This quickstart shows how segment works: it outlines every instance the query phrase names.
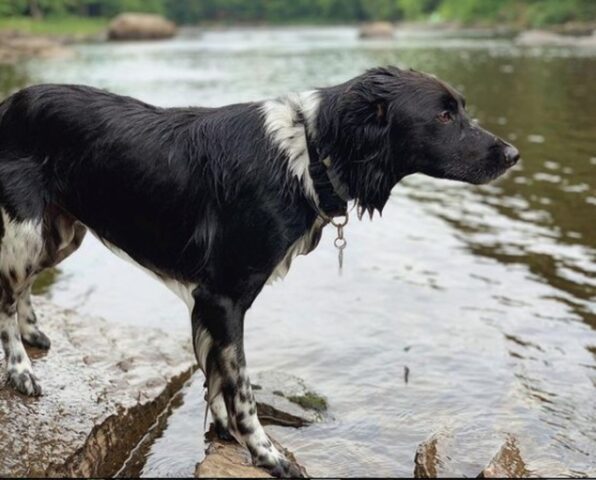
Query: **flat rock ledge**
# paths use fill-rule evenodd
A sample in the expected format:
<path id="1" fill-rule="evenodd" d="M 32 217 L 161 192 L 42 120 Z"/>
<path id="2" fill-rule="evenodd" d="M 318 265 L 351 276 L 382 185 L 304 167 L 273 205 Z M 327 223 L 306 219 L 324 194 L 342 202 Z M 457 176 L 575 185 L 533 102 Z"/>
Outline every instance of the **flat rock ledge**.
<path id="1" fill-rule="evenodd" d="M 158 330 L 121 327 L 97 318 L 83 317 L 72 311 L 62 309 L 38 298 L 35 303 L 40 324 L 53 343 L 48 353 L 29 349 L 35 374 L 41 382 L 43 394 L 40 398 L 29 398 L 16 393 L 6 385 L 5 358 L 0 354 L 0 476 L 21 477 L 49 476 L 54 477 L 105 477 L 115 475 L 173 396 L 191 376 L 194 363 L 190 342 L 184 335 L 174 336 Z"/>
<path id="2" fill-rule="evenodd" d="M 257 403 L 257 409 L 260 420 L 265 425 L 273 425 L 298 428 L 307 426 L 323 420 L 327 407 L 326 399 L 307 386 L 300 378 L 277 371 L 272 370 L 259 373 L 252 378 L 252 385 Z M 204 460 L 197 465 L 195 476 L 199 478 L 270 478 L 268 472 L 252 465 L 251 458 L 248 451 L 235 442 L 226 442 L 219 439 L 211 430 L 207 435 L 208 446 Z M 298 462 L 293 453 L 282 447 L 272 438 L 273 443 L 293 462 Z M 304 475 L 308 476 L 305 469 L 301 466 Z"/>

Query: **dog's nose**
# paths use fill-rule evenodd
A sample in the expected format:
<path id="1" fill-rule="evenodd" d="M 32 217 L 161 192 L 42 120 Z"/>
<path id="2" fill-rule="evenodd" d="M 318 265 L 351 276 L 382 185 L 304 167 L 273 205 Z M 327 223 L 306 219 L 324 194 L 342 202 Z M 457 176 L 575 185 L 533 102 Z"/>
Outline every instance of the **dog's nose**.
<path id="1" fill-rule="evenodd" d="M 516 164 L 520 158 L 520 154 L 517 148 L 516 149 L 513 145 L 507 144 L 505 147 L 504 151 L 505 161 L 508 166 L 512 166 Z"/>

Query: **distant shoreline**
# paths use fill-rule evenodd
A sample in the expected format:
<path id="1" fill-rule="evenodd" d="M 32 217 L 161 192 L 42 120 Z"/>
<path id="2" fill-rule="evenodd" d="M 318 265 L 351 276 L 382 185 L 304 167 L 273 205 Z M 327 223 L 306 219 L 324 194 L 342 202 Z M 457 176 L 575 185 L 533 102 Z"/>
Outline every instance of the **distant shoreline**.
<path id="1" fill-rule="evenodd" d="M 40 20 L 35 20 L 28 17 L 0 17 L 0 32 L 13 31 L 26 34 L 63 38 L 71 42 L 76 41 L 95 39 L 103 33 L 108 26 L 110 19 L 101 17 L 51 17 Z M 403 21 L 390 22 L 396 29 L 419 30 L 454 31 L 484 30 L 497 32 L 506 31 L 516 33 L 533 29 L 534 27 L 518 23 L 506 22 L 478 21 L 472 22 L 442 21 Z M 358 27 L 370 22 L 344 22 L 317 21 L 317 19 L 305 19 L 286 22 L 256 21 L 212 21 L 208 20 L 197 23 L 179 24 L 181 28 L 261 28 L 306 27 L 339 27 L 343 26 Z M 540 26 L 540 30 L 549 31 L 561 34 L 580 35 L 590 35 L 596 28 L 596 22 L 573 21 Z"/>
<path id="2" fill-rule="evenodd" d="M 0 64 L 15 64 L 22 60 L 32 58 L 67 58 L 74 53 L 70 46 L 74 44 L 102 42 L 107 40 L 108 19 L 91 19 L 83 17 L 52 18 L 41 20 L 35 20 L 19 17 L 14 18 L 0 18 Z M 486 35 L 498 37 L 514 37 L 532 30 L 514 25 L 479 22 L 472 24 L 465 24 L 458 22 L 424 22 L 402 21 L 393 23 L 394 33 L 405 32 L 438 32 L 451 33 L 455 35 L 464 33 Z M 265 22 L 212 22 L 208 21 L 193 25 L 187 24 L 180 25 L 181 29 L 199 29 L 218 30 L 250 28 L 276 29 L 308 27 L 346 27 L 359 28 L 367 23 L 293 22 L 289 23 Z M 542 28 L 536 32 L 545 33 L 546 42 L 553 41 L 547 37 L 557 35 L 564 39 L 590 37 L 596 30 L 596 24 L 588 22 L 568 22 Z"/>

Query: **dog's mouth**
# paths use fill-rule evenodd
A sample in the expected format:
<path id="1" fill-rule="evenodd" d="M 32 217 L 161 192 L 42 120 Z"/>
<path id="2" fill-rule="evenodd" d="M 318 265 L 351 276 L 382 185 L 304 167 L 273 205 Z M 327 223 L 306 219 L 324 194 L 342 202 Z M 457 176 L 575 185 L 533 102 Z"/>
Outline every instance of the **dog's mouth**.
<path id="1" fill-rule="evenodd" d="M 498 162 L 493 159 L 485 159 L 475 162 L 464 170 L 455 171 L 448 171 L 438 175 L 431 175 L 440 178 L 467 183 L 475 185 L 482 185 L 487 184 L 501 177 L 511 170 L 512 167 L 518 163 L 519 157 L 512 159 L 507 159 L 502 157 Z"/>

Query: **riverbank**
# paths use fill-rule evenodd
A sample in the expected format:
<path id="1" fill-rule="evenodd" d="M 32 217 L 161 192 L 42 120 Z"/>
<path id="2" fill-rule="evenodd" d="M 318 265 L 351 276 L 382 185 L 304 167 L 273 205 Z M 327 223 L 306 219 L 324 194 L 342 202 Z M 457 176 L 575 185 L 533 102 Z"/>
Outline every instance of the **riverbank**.
<path id="1" fill-rule="evenodd" d="M 85 40 L 102 34 L 108 26 L 109 20 L 105 18 L 73 17 L 51 18 L 41 20 L 37 20 L 27 17 L 0 17 L 0 31 L 5 32 L 9 31 L 36 36 L 56 37 L 68 41 Z"/>
<path id="2" fill-rule="evenodd" d="M 102 41 L 105 37 L 105 31 L 108 23 L 107 19 L 96 19 L 72 17 L 42 20 L 36 20 L 24 17 L 0 18 L 0 64 L 14 64 L 24 59 L 35 58 L 69 58 L 74 54 L 71 45 L 83 42 Z"/>

